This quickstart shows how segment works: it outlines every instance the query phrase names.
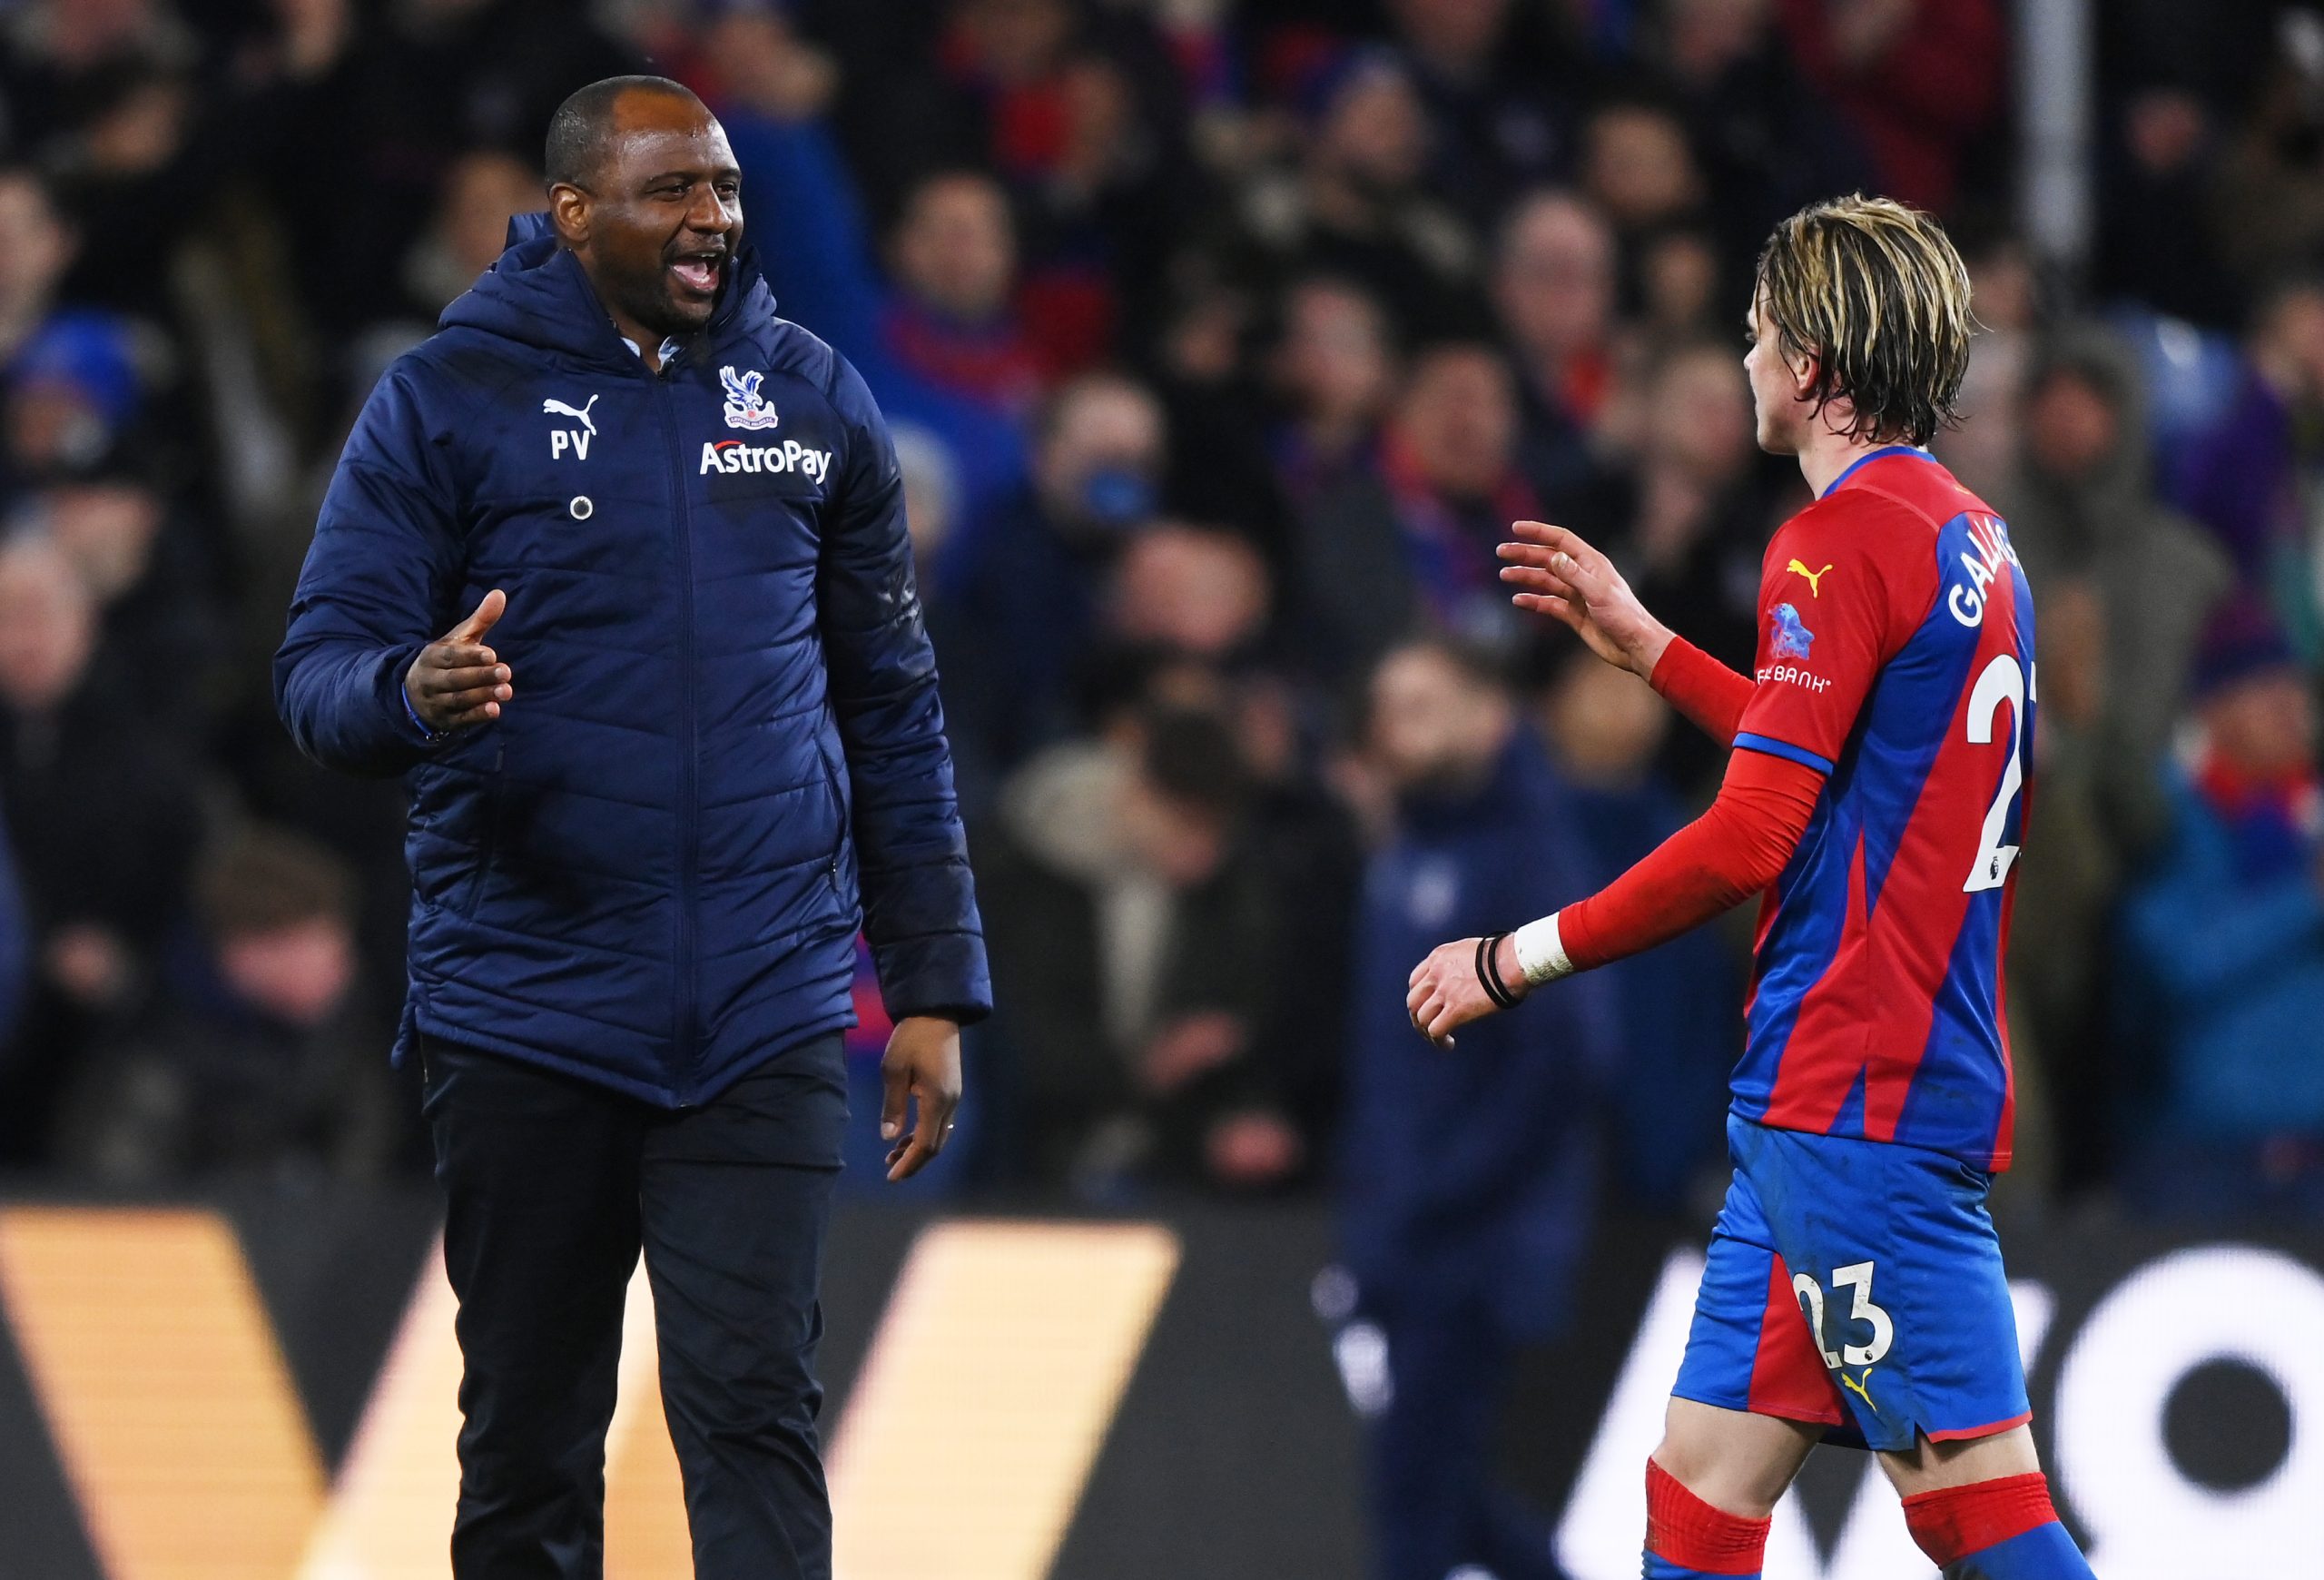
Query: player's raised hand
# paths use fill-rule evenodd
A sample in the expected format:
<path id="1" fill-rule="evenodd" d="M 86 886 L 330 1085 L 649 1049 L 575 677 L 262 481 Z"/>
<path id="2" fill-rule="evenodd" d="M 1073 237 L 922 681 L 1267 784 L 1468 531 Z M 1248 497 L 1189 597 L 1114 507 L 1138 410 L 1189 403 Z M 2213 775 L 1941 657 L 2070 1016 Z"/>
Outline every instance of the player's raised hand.
<path id="1" fill-rule="evenodd" d="M 1498 546 L 1502 580 L 1514 588 L 1512 601 L 1520 608 L 1549 615 L 1573 629 L 1597 655 L 1612 665 L 1649 677 L 1672 635 L 1645 609 L 1612 562 L 1572 531 L 1552 525 L 1528 520 L 1512 524 L 1512 539 Z"/>
<path id="2" fill-rule="evenodd" d="M 1459 1027 L 1494 1012 L 1496 1006 L 1480 976 L 1480 938 L 1472 937 L 1440 945 L 1414 968 L 1408 981 L 1407 1009 L 1414 1028 L 1442 1050 L 1455 1046 L 1452 1033 Z M 1516 965 L 1513 945 L 1505 934 L 1499 942 L 1501 979 L 1520 998 L 1528 991 L 1524 979 Z"/>
<path id="3" fill-rule="evenodd" d="M 483 639 L 507 609 L 506 593 L 497 588 L 487 593 L 474 611 L 436 641 L 423 647 L 407 672 L 404 685 L 414 713 L 428 730 L 440 734 L 473 727 L 497 718 L 504 705 L 513 698 L 512 673 Z"/>

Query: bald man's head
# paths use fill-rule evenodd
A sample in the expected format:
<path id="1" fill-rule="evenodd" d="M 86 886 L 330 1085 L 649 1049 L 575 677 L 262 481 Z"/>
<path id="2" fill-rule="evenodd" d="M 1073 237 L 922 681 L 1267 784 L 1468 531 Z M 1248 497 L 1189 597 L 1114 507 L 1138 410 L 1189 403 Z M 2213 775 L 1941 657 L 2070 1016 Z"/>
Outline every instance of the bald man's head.
<path id="1" fill-rule="evenodd" d="M 739 171 L 722 126 L 695 95 L 679 84 L 659 77 L 624 76 L 595 83 L 571 95 L 552 118 L 546 152 L 551 216 L 560 239 L 576 256 L 623 334 L 650 348 L 665 337 L 690 333 L 706 323 L 729 277 L 743 226 Z"/>

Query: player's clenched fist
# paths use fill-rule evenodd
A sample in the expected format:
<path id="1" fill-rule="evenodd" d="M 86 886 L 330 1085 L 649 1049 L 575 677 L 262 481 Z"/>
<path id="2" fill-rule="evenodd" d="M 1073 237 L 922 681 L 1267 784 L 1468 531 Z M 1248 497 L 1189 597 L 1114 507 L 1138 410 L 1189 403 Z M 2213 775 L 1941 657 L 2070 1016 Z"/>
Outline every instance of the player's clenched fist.
<path id="1" fill-rule="evenodd" d="M 442 637 L 422 648 L 405 675 L 404 687 L 415 716 L 428 731 L 440 735 L 480 725 L 499 717 L 502 706 L 513 698 L 512 672 L 482 640 L 506 610 L 506 595 L 498 588 L 487 592 L 474 611 Z"/>
<path id="2" fill-rule="evenodd" d="M 1454 1047 L 1453 1030 L 1494 1012 L 1498 1007 L 1481 973 L 1496 970 L 1512 1002 L 1523 996 L 1528 987 L 1516 963 L 1512 941 L 1504 933 L 1492 945 L 1498 958 L 1487 961 L 1481 938 L 1472 937 L 1440 945 L 1413 971 L 1408 983 L 1407 1009 L 1414 1028 L 1437 1046 L 1448 1050 Z"/>

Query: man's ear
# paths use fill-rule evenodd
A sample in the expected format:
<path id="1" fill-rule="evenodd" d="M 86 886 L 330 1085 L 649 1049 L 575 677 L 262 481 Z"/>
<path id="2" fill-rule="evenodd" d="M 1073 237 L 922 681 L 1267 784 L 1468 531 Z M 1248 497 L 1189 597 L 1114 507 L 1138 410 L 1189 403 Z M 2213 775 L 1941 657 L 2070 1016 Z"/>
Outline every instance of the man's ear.
<path id="1" fill-rule="evenodd" d="M 576 249 L 587 244 L 593 199 L 585 190 L 570 183 L 556 183 L 549 187 L 548 212 L 560 240 L 566 247 Z"/>
<path id="2" fill-rule="evenodd" d="M 1787 353 L 1785 359 L 1786 366 L 1793 380 L 1796 399 L 1804 401 L 1811 398 L 1819 375 L 1820 353 L 1812 350 L 1801 351 L 1796 358 Z"/>

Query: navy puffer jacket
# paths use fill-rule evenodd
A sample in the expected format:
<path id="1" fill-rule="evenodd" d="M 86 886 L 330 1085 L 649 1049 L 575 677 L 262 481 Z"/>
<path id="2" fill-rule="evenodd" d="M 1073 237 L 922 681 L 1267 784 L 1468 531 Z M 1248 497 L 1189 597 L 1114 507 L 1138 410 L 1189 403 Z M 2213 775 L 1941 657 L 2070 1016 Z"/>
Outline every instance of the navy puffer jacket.
<path id="1" fill-rule="evenodd" d="M 814 335 L 782 319 L 746 249 L 706 330 L 654 375 L 621 340 L 579 266 L 537 214 L 517 220 L 504 257 L 443 315 L 439 332 L 389 369 L 359 418 L 325 500 L 273 672 L 279 709 L 302 750 L 335 769 L 407 776 L 413 899 L 402 1050 L 414 1031 L 553 1067 L 668 1107 L 698 1103 L 783 1050 L 850 1022 L 854 934 L 869 934 L 889 1012 L 977 1017 L 990 1002 L 987 967 L 892 448 L 877 409 L 855 370 Z M 400 682 L 416 654 L 497 587 L 509 602 L 487 639 L 513 671 L 516 697 L 498 721 L 430 745 L 407 712 Z"/>

